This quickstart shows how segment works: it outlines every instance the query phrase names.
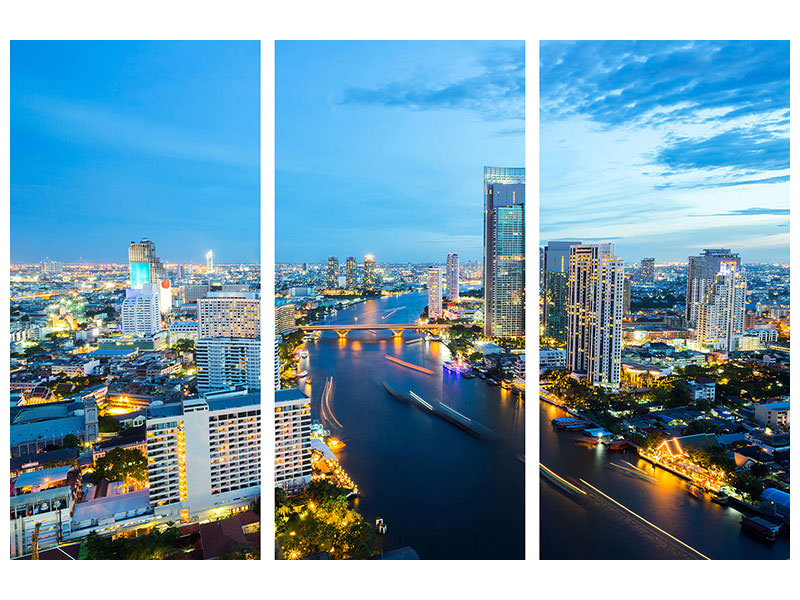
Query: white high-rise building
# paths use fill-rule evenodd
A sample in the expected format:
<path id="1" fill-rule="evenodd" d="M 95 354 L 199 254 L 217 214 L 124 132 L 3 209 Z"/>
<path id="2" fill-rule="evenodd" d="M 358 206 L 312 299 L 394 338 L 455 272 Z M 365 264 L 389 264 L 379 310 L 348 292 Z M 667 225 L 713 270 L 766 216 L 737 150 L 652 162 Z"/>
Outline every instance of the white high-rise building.
<path id="1" fill-rule="evenodd" d="M 427 281 L 428 293 L 428 317 L 432 319 L 442 317 L 442 274 L 439 268 L 432 267 L 428 269 Z"/>
<path id="2" fill-rule="evenodd" d="M 274 342 L 274 388 L 276 391 L 280 389 L 280 377 L 281 365 L 279 353 L 279 348 L 282 338 L 280 335 L 276 335 Z"/>
<path id="3" fill-rule="evenodd" d="M 447 255 L 446 270 L 447 297 L 450 302 L 459 302 L 459 258 L 457 253 Z"/>
<path id="4" fill-rule="evenodd" d="M 278 335 L 282 335 L 294 331 L 296 328 L 295 314 L 296 312 L 294 304 L 286 304 L 275 307 L 275 333 Z"/>
<path id="5" fill-rule="evenodd" d="M 122 333 L 126 335 L 141 336 L 150 336 L 161 330 L 161 316 L 159 308 L 159 296 L 157 286 L 150 284 L 143 284 L 140 289 L 126 288 L 126 297 L 123 301 L 121 311 Z"/>
<path id="6" fill-rule="evenodd" d="M 732 253 L 730 249 L 724 248 L 715 249 L 704 249 L 702 254 L 698 256 L 689 256 L 688 261 L 686 303 L 686 319 L 693 323 L 697 323 L 701 306 L 705 301 L 705 296 L 709 286 L 720 271 L 723 262 L 740 266 L 740 257 L 738 253 Z"/>
<path id="7" fill-rule="evenodd" d="M 310 398 L 296 388 L 275 391 L 275 486 L 283 488 L 288 494 L 301 491 L 312 479 L 311 455 L 311 437 L 310 433 L 311 419 Z"/>
<path id="8" fill-rule="evenodd" d="M 206 298 L 198 298 L 198 312 L 199 338 L 215 337 L 258 338 L 260 334 L 260 301 L 255 293 L 221 291 L 223 292 L 209 292 Z"/>
<path id="9" fill-rule="evenodd" d="M 215 390 L 242 385 L 251 391 L 260 390 L 260 339 L 255 339 L 218 337 L 220 338 L 202 338 L 197 340 L 196 345 L 197 387 L 201 393 L 210 390 Z"/>
<path id="10" fill-rule="evenodd" d="M 731 260 L 720 264 L 720 272 L 713 277 L 705 292 L 704 299 L 699 308 L 697 319 L 697 343 L 723 351 L 736 351 L 736 337 L 742 335 L 744 327 L 746 292 L 746 276 L 739 266 L 738 260 Z"/>
<path id="11" fill-rule="evenodd" d="M 567 319 L 567 368 L 577 374 L 584 375 L 593 386 L 597 385 L 617 390 L 620 382 L 621 362 L 622 317 L 624 268 L 623 261 L 614 255 L 614 244 L 582 244 L 570 247 Z"/>
<path id="12" fill-rule="evenodd" d="M 260 495 L 261 418 L 260 395 L 235 391 L 207 395 L 203 398 L 188 399 L 181 402 L 148 407 L 147 411 L 146 432 L 150 502 L 157 516 L 184 522 L 192 519 L 201 520 L 217 515 L 224 510 L 244 507 Z"/>

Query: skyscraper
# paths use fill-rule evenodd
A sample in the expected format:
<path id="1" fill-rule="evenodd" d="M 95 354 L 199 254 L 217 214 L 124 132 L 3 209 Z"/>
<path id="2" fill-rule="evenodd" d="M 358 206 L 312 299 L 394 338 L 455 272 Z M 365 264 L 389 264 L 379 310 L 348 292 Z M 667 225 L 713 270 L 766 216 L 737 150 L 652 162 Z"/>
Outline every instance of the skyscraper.
<path id="1" fill-rule="evenodd" d="M 452 302 L 459 302 L 459 258 L 457 253 L 452 254 L 448 254 L 446 264 L 447 299 Z"/>
<path id="2" fill-rule="evenodd" d="M 141 289 L 142 285 L 149 283 L 158 284 L 161 280 L 166 279 L 166 272 L 160 260 L 156 254 L 155 244 L 147 238 L 143 238 L 140 242 L 131 242 L 129 248 L 129 262 L 131 287 L 135 289 Z"/>
<path id="3" fill-rule="evenodd" d="M 364 261 L 364 287 L 366 290 L 373 291 L 379 289 L 377 274 L 375 270 L 375 260 L 373 255 L 366 255 Z"/>
<path id="4" fill-rule="evenodd" d="M 617 389 L 620 381 L 621 365 L 622 313 L 624 268 L 622 260 L 614 255 L 614 244 L 582 244 L 570 248 L 567 353 L 567 367 L 574 373 L 584 375 L 593 386 L 597 385 Z"/>
<path id="5" fill-rule="evenodd" d="M 654 258 L 642 258 L 640 265 L 636 272 L 634 280 L 637 283 L 645 285 L 653 285 L 655 281 L 654 276 Z"/>
<path id="6" fill-rule="evenodd" d="M 543 317 L 545 336 L 565 343 L 567 338 L 567 313 L 570 246 L 582 244 L 580 240 L 574 241 L 549 241 L 543 249 L 540 268 L 543 268 L 544 298 Z"/>
<path id="7" fill-rule="evenodd" d="M 722 248 L 718 249 L 704 249 L 700 256 L 689 256 L 688 262 L 686 305 L 686 319 L 694 324 L 698 321 L 699 309 L 705 298 L 706 291 L 718 273 L 723 262 L 734 263 L 738 267 L 740 263 L 739 253 L 732 253 L 730 249 Z"/>
<path id="8" fill-rule="evenodd" d="M 631 314 L 631 282 L 629 277 L 625 275 L 623 282 L 623 314 Z"/>
<path id="9" fill-rule="evenodd" d="M 260 302 L 255 293 L 239 292 L 209 292 L 207 297 L 198 299 L 198 338 L 215 337 L 233 337 L 254 339 L 260 337 Z"/>
<path id="10" fill-rule="evenodd" d="M 311 423 L 310 398 L 297 388 L 275 391 L 275 487 L 280 487 L 288 493 L 300 492 L 312 479 L 310 427 Z"/>
<path id="11" fill-rule="evenodd" d="M 206 269 L 207 273 L 213 273 L 214 271 L 213 260 L 213 252 L 214 251 L 210 250 L 206 253 L 205 257 L 206 259 Z"/>
<path id="12" fill-rule="evenodd" d="M 519 337 L 525 335 L 525 235 L 524 216 L 525 168 L 484 167 L 484 257 L 484 313 L 485 317 L 484 334 L 491 337 Z"/>
<path id="13" fill-rule="evenodd" d="M 428 299 L 428 317 L 432 319 L 440 318 L 442 315 L 442 274 L 440 269 L 435 267 L 429 267 L 427 275 Z"/>
<path id="14" fill-rule="evenodd" d="M 337 288 L 337 282 L 339 267 L 338 259 L 334 256 L 329 257 L 327 262 L 326 277 L 326 289 L 333 289 Z"/>
<path id="15" fill-rule="evenodd" d="M 346 259 L 345 272 L 346 284 L 346 289 L 351 290 L 355 290 L 357 287 L 357 265 L 356 260 L 352 255 Z"/>
<path id="16" fill-rule="evenodd" d="M 746 290 L 746 278 L 737 258 L 721 262 L 720 272 L 714 275 L 706 290 L 703 301 L 698 310 L 697 337 L 699 343 L 710 346 L 717 350 L 732 351 L 736 349 L 735 337 L 741 335 L 744 329 Z"/>
<path id="17" fill-rule="evenodd" d="M 218 337 L 197 339 L 196 346 L 197 383 L 198 391 L 202 393 L 212 390 L 228 388 L 234 386 L 245 386 L 248 391 L 260 390 L 260 339 Z"/>
<path id="18" fill-rule="evenodd" d="M 159 307 L 159 292 L 154 284 L 143 284 L 140 289 L 126 288 L 126 296 L 122 303 L 121 313 L 122 327 L 122 333 L 126 335 L 141 336 L 150 336 L 161 330 L 161 317 Z"/>

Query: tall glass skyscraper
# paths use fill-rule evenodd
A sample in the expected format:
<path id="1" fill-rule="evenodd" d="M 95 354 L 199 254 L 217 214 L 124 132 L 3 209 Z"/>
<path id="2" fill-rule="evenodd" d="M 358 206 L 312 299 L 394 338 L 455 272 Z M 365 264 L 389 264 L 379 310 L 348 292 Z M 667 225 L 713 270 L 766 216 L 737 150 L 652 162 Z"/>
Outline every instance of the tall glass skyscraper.
<path id="1" fill-rule="evenodd" d="M 379 289 L 377 274 L 375 270 L 375 260 L 373 255 L 366 255 L 364 259 L 364 289 L 372 291 Z"/>
<path id="2" fill-rule="evenodd" d="M 147 238 L 143 238 L 140 242 L 131 242 L 129 249 L 129 255 L 131 287 L 134 289 L 142 289 L 143 285 L 149 283 L 158 284 L 161 280 L 166 279 L 166 272 L 161 262 L 156 254 L 155 244 Z"/>
<path id="3" fill-rule="evenodd" d="M 545 336 L 561 342 L 566 342 L 567 336 L 568 279 L 569 275 L 570 246 L 579 245 L 583 242 L 577 239 L 576 241 L 550 241 L 544 248 L 540 267 L 543 271 L 544 289 L 543 323 Z"/>
<path id="4" fill-rule="evenodd" d="M 457 253 L 447 254 L 446 269 L 446 274 L 447 296 L 448 300 L 452 302 L 459 302 L 460 298 L 459 291 L 459 258 Z"/>
<path id="5" fill-rule="evenodd" d="M 525 239 L 524 218 L 525 168 L 484 167 L 484 289 L 485 335 L 492 337 L 520 337 L 525 335 Z"/>
<path id="6" fill-rule="evenodd" d="M 334 256 L 329 257 L 327 262 L 326 279 L 326 287 L 329 289 L 334 289 L 337 287 L 337 283 L 339 267 L 338 258 Z"/>
<path id="7" fill-rule="evenodd" d="M 356 260 L 352 255 L 346 259 L 345 267 L 346 287 L 349 290 L 355 290 L 357 286 L 357 265 Z"/>

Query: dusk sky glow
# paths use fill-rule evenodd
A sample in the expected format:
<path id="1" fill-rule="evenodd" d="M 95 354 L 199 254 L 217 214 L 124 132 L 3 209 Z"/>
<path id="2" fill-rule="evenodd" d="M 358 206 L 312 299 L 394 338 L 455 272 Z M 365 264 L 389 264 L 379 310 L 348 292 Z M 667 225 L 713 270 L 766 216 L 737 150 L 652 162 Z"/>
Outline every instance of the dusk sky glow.
<path id="1" fill-rule="evenodd" d="M 47 257 L 65 262 L 127 262 L 128 243 L 147 237 L 155 242 L 161 260 L 202 263 L 209 247 L 220 263 L 260 261 L 260 47 L 258 42 L 11 42 L 11 262 L 37 262 Z"/>
<path id="2" fill-rule="evenodd" d="M 483 166 L 524 166 L 524 44 L 520 42 L 277 42 L 276 47 L 276 262 L 324 261 L 331 255 L 361 259 L 369 252 L 381 261 L 444 261 L 448 252 L 456 252 L 465 260 L 479 260 L 483 247 Z"/>
<path id="3" fill-rule="evenodd" d="M 540 243 L 558 239 L 614 242 L 619 255 L 629 263 L 653 255 L 657 262 L 682 261 L 702 248 L 729 247 L 741 253 L 744 262 L 789 261 L 789 43 L 776 41 L 646 42 L 542 42 L 541 47 L 540 162 L 541 166 Z"/>

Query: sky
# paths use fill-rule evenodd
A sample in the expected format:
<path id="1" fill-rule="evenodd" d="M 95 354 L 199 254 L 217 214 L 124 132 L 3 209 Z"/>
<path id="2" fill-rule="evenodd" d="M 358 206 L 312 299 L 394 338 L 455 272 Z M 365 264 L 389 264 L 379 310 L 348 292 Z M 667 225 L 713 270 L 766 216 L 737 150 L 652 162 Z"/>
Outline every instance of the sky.
<path id="1" fill-rule="evenodd" d="M 64 261 L 127 263 L 129 243 L 146 237 L 155 242 L 158 256 L 165 262 L 203 263 L 206 251 L 213 248 L 215 263 L 259 262 L 260 250 L 260 47 L 258 42 L 27 42 L 11 43 L 11 263 L 33 263 L 47 258 Z"/>
<path id="2" fill-rule="evenodd" d="M 426 42 L 276 42 L 276 262 L 322 262 L 332 255 L 342 260 L 351 255 L 362 261 L 364 254 L 374 254 L 377 261 L 444 262 L 448 253 L 457 251 L 462 261 L 480 259 L 483 241 L 483 166 L 524 167 L 524 42 Z"/>
<path id="3" fill-rule="evenodd" d="M 703 248 L 728 247 L 741 253 L 743 262 L 789 262 L 789 42 L 774 41 L 593 42 L 541 42 L 540 51 L 540 243 L 561 238 L 615 243 L 617 254 L 630 263 L 652 255 L 658 262 L 683 261 Z"/>

